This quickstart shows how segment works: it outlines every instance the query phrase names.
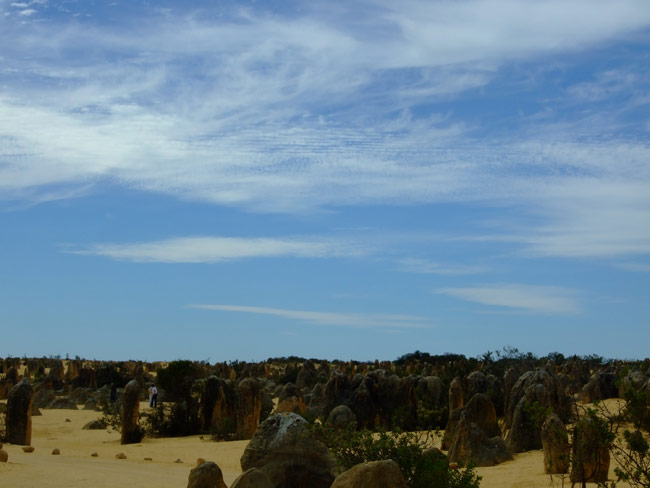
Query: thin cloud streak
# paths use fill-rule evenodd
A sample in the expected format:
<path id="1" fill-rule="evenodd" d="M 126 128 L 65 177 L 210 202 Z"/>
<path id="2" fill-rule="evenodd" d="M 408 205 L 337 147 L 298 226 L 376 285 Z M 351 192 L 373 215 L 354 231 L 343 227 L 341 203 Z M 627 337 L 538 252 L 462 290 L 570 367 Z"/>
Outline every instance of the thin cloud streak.
<path id="1" fill-rule="evenodd" d="M 506 283 L 497 283 L 468 287 L 459 287 L 439 288 L 435 293 L 444 295 L 463 300 L 493 307 L 499 307 L 507 309 L 511 309 L 534 314 L 575 314 L 580 312 L 580 307 L 576 297 L 578 291 L 561 287 Z"/>
<path id="2" fill-rule="evenodd" d="M 328 326 L 362 328 L 391 328 L 395 329 L 410 328 L 425 328 L 431 326 L 428 318 L 418 316 L 393 314 L 376 314 L 342 313 L 296 310 L 264 307 L 215 304 L 197 304 L 186 307 L 192 309 L 214 311 L 244 313 L 280 317 L 321 326 Z"/>
<path id="3" fill-rule="evenodd" d="M 351 242 L 337 241 L 333 239 L 249 238 L 215 237 L 185 237 L 149 242 L 123 244 L 105 243 L 92 245 L 86 249 L 76 250 L 63 250 L 69 253 L 87 255 L 104 256 L 115 260 L 148 263 L 217 263 L 244 259 L 289 257 L 298 258 L 325 258 L 358 257 L 369 253 L 369 249 Z"/>
<path id="4" fill-rule="evenodd" d="M 488 271 L 488 268 L 481 266 L 455 265 L 447 263 L 443 264 L 431 260 L 414 258 L 405 258 L 397 262 L 399 271 L 410 273 L 454 276 L 483 273 Z"/>
<path id="5" fill-rule="evenodd" d="M 650 203 L 645 190 L 650 184 L 650 149 L 644 139 L 632 140 L 625 131 L 611 135 L 612 120 L 594 122 L 585 131 L 583 119 L 562 127 L 529 122 L 516 139 L 475 136 L 481 128 L 443 113 L 420 115 L 419 106 L 456 99 L 469 90 L 488 85 L 508 62 L 533 62 L 550 53 L 573 53 L 639 35 L 650 23 L 646 0 L 612 2 L 596 0 L 533 2 L 497 0 L 490 2 L 436 2 L 408 1 L 397 8 L 390 2 L 379 2 L 373 10 L 354 2 L 342 7 L 315 6 L 292 16 L 237 8 L 225 11 L 220 19 L 203 17 L 196 11 L 151 16 L 136 29 L 101 27 L 89 21 L 16 22 L 12 13 L 0 26 L 3 59 L 0 130 L 0 199 L 15 207 L 16 200 L 47 201 L 52 187 L 84 187 L 104 180 L 141 190 L 260 212 L 309 213 L 325 208 L 358 205 L 412 205 L 448 202 L 516 208 L 537 221 L 512 237 L 532 256 L 615 257 L 650 253 Z M 568 95 L 586 101 L 600 100 L 622 92 L 647 92 L 646 77 L 608 69 L 594 80 L 575 84 Z M 98 251 L 127 256 L 129 251 L 114 244 Z M 356 13 L 363 8 L 365 14 L 360 25 Z"/>

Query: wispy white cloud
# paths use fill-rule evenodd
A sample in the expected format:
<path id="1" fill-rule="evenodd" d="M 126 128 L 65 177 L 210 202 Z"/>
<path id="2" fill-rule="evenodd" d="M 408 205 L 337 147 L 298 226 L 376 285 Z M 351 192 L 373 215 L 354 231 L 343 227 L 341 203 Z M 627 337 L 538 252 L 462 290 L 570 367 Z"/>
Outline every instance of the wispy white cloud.
<path id="1" fill-rule="evenodd" d="M 607 126 L 585 130 L 579 123 L 554 131 L 534 123 L 529 132 L 512 139 L 477 139 L 477 128 L 445 114 L 420 115 L 413 107 L 459 96 L 466 90 L 488 85 L 503 64 L 559 52 L 573 52 L 632 36 L 650 25 L 650 13 L 645 0 L 607 1 L 593 0 L 534 2 L 497 1 L 377 3 L 371 7 L 351 1 L 343 6 L 315 4 L 292 16 L 243 9 L 229 10 L 220 18 L 204 18 L 194 12 L 154 14 L 136 29 L 104 27 L 88 23 L 54 21 L 20 28 L 6 21 L 0 30 L 3 59 L 0 129 L 0 199 L 44 201 L 41 193 L 75 194 L 69 187 L 83 187 L 107 180 L 138 189 L 264 212 L 307 212 L 326 206 L 466 202 L 517 207 L 537 218 L 534 224 L 511 236 L 535 256 L 617 256 L 650 252 L 650 204 L 642 189 L 650 183 L 650 147 L 621 135 L 598 143 Z M 574 85 L 575 97 L 593 101 L 646 82 L 632 73 L 611 70 L 589 84 Z M 451 269 L 422 264 L 420 270 L 453 274 Z M 129 254 L 115 245 L 104 252 Z"/>
<path id="2" fill-rule="evenodd" d="M 274 316 L 322 326 L 330 326 L 364 328 L 390 328 L 394 329 L 409 328 L 420 328 L 432 326 L 428 318 L 410 315 L 343 313 L 297 310 L 264 307 L 214 304 L 198 304 L 187 307 L 194 309 L 227 312 L 234 312 Z"/>
<path id="3" fill-rule="evenodd" d="M 618 263 L 618 267 L 627 271 L 636 272 L 646 273 L 650 273 L 650 264 L 646 263 L 638 262 L 626 262 L 622 263 Z"/>
<path id="4" fill-rule="evenodd" d="M 577 298 L 578 292 L 572 289 L 552 286 L 545 286 L 505 283 L 496 283 L 470 287 L 454 287 L 437 289 L 436 293 L 484 305 L 537 314 L 574 314 L 579 312 L 580 308 Z"/>
<path id="5" fill-rule="evenodd" d="M 625 70 L 608 70 L 598 74 L 597 78 L 592 81 L 583 82 L 567 87 L 568 94 L 581 100 L 592 101 L 599 101 L 607 98 L 613 94 L 618 94 L 629 90 L 638 85 L 639 79 L 639 74 L 633 71 Z"/>
<path id="6" fill-rule="evenodd" d="M 299 238 L 244 238 L 222 237 L 185 237 L 158 241 L 122 244 L 110 243 L 95 244 L 80 250 L 68 249 L 64 250 L 71 253 L 102 256 L 117 260 L 137 262 L 184 263 L 214 263 L 244 259 L 281 257 L 310 258 L 357 257 L 370 252 L 369 248 L 355 242 L 324 238 L 303 239 Z"/>
<path id="7" fill-rule="evenodd" d="M 483 266 L 457 265 L 433 261 L 425 259 L 411 258 L 404 258 L 397 261 L 399 271 L 422 274 L 448 275 L 450 276 L 483 273 L 489 270 Z"/>

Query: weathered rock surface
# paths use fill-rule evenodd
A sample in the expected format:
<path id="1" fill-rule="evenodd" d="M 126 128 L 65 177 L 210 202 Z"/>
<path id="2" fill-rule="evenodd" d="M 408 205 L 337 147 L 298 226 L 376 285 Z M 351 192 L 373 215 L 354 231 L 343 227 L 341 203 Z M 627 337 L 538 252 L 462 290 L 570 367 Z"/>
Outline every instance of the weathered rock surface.
<path id="1" fill-rule="evenodd" d="M 44 408 L 47 409 L 61 409 L 78 410 L 76 403 L 71 399 L 67 397 L 60 397 L 56 398 Z"/>
<path id="2" fill-rule="evenodd" d="M 191 470 L 188 479 L 187 488 L 228 488 L 223 479 L 222 471 L 215 462 L 207 461 L 197 466 Z"/>
<path id="3" fill-rule="evenodd" d="M 555 414 L 551 414 L 546 419 L 542 427 L 542 441 L 544 456 L 544 469 L 546 474 L 563 474 L 568 473 L 569 467 L 570 449 L 566 427 L 560 418 Z"/>
<path id="4" fill-rule="evenodd" d="M 276 488 L 308 487 L 313 488 L 329 488 L 335 477 L 335 461 L 326 446 L 310 435 L 306 420 L 294 413 L 282 413 L 271 416 L 260 425 L 247 447 L 241 459 L 241 466 L 243 471 L 253 468 L 258 468 L 266 474 Z"/>
<path id="5" fill-rule="evenodd" d="M 512 452 L 520 452 L 538 449 L 542 449 L 541 426 L 545 419 L 545 412 L 550 410 L 558 415 L 563 422 L 569 419 L 569 399 L 557 377 L 547 370 L 539 368 L 537 370 L 525 372 L 512 388 L 505 414 L 505 426 L 510 429 L 506 439 L 506 443 Z"/>
<path id="6" fill-rule="evenodd" d="M 274 488 L 274 486 L 266 474 L 261 469 L 251 468 L 240 475 L 233 483 L 230 488 Z"/>
<path id="7" fill-rule="evenodd" d="M 594 402 L 595 401 L 618 397 L 618 385 L 617 387 L 618 374 L 609 372 L 599 371 L 592 375 L 588 382 L 583 386 L 581 393 L 581 403 L 585 404 Z"/>
<path id="8" fill-rule="evenodd" d="M 462 415 L 448 454 L 449 460 L 463 465 L 467 465 L 471 463 L 477 466 L 493 466 L 513 458 L 501 437 L 497 436 L 490 438 L 474 423 L 467 421 Z"/>
<path id="9" fill-rule="evenodd" d="M 488 438 L 501 435 L 497 420 L 495 408 L 487 395 L 483 393 L 474 395 L 466 405 L 451 412 L 442 442 L 443 449 L 448 449 L 451 445 L 456 434 L 456 430 L 463 415 L 467 421 L 474 424 L 486 434 Z"/>
<path id="10" fill-rule="evenodd" d="M 462 382 L 460 378 L 454 378 L 450 384 L 449 391 L 449 411 L 450 413 L 459 408 L 464 406 L 464 398 Z"/>
<path id="11" fill-rule="evenodd" d="M 139 443 L 142 439 L 142 433 L 138 425 L 139 407 L 139 400 L 141 388 L 137 380 L 131 380 L 126 386 L 123 400 L 122 411 L 122 421 L 121 444 Z"/>
<path id="12" fill-rule="evenodd" d="M 329 415 L 327 419 L 327 423 L 338 429 L 342 429 L 347 427 L 356 425 L 356 417 L 350 408 L 344 405 L 339 405 L 332 410 Z"/>
<path id="13" fill-rule="evenodd" d="M 407 488 L 406 482 L 397 464 L 392 460 L 384 460 L 359 464 L 340 474 L 331 486 L 331 488 Z"/>
<path id="14" fill-rule="evenodd" d="M 101 419 L 96 419 L 85 424 L 82 428 L 82 430 L 102 430 L 107 428 L 107 426 L 105 422 Z"/>
<path id="15" fill-rule="evenodd" d="M 239 383 L 237 387 L 238 398 L 237 419 L 237 435 L 239 439 L 251 439 L 255 433 L 259 424 L 262 407 L 262 390 L 261 386 L 257 380 L 250 378 L 246 378 Z"/>
<path id="16" fill-rule="evenodd" d="M 210 376 L 205 383 L 201 403 L 201 409 L 200 413 L 202 430 L 208 432 L 221 436 L 227 436 L 236 432 L 237 420 L 236 410 L 237 406 L 237 402 L 235 390 L 231 381 L 222 379 L 215 376 Z"/>
<path id="17" fill-rule="evenodd" d="M 6 430 L 6 441 L 13 444 L 28 446 L 31 444 L 32 425 L 31 416 L 33 397 L 34 396 L 33 389 L 28 379 L 24 378 L 10 389 L 8 396 L 5 418 Z"/>

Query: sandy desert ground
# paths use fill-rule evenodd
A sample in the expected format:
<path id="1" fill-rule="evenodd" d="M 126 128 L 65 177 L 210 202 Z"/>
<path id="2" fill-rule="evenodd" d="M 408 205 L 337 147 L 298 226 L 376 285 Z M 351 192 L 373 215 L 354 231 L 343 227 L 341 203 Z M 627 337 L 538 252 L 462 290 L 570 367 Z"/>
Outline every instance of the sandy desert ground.
<path id="1" fill-rule="evenodd" d="M 20 446 L 5 444 L 3 448 L 9 455 L 9 463 L 0 463 L 0 487 L 5 488 L 115 488 L 121 486 L 137 487 L 186 488 L 189 473 L 198 458 L 214 461 L 222 468 L 225 482 L 230 485 L 241 472 L 239 461 L 248 441 L 216 442 L 197 436 L 180 438 L 146 439 L 140 444 L 121 446 L 118 433 L 104 430 L 81 430 L 84 424 L 99 417 L 99 412 L 79 410 L 42 410 L 43 415 L 33 417 L 32 445 L 35 449 L 33 453 L 25 453 Z M 482 478 L 481 486 L 485 488 L 547 488 L 551 486 L 561 486 L 559 478 L 553 481 L 543 473 L 542 451 L 535 451 L 515 455 L 515 460 L 494 467 L 477 469 Z M 126 453 L 127 459 L 115 459 L 118 453 Z M 60 449 L 60 455 L 51 455 L 54 448 Z M 142 402 L 141 409 L 147 408 L 147 404 Z M 97 457 L 90 456 L 96 451 Z M 609 475 L 613 476 L 613 466 Z"/>

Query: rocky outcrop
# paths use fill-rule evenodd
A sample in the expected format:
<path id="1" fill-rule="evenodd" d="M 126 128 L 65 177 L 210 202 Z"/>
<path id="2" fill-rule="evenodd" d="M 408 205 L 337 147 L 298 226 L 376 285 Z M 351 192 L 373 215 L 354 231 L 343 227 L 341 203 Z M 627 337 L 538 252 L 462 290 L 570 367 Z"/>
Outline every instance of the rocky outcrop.
<path id="1" fill-rule="evenodd" d="M 593 374 L 587 383 L 582 389 L 581 394 L 581 403 L 585 404 L 610 398 L 614 398 L 618 396 L 618 389 L 617 385 L 618 375 L 614 373 L 600 371 Z"/>
<path id="2" fill-rule="evenodd" d="M 565 425 L 559 417 L 555 414 L 551 414 L 546 419 L 542 427 L 542 441 L 544 456 L 544 469 L 546 474 L 563 474 L 568 473 L 569 468 L 570 450 L 568 436 Z"/>
<path id="3" fill-rule="evenodd" d="M 142 434 L 138 424 L 139 408 L 139 400 L 141 388 L 137 380 L 131 380 L 126 386 L 124 394 L 122 409 L 122 421 L 121 444 L 128 444 L 141 442 Z"/>
<path id="4" fill-rule="evenodd" d="M 506 443 L 512 452 L 520 452 L 542 448 L 541 427 L 546 415 L 550 411 L 556 413 L 563 422 L 569 419 L 569 400 L 556 376 L 548 371 L 540 368 L 534 371 L 528 371 L 521 376 L 512 389 L 505 415 L 506 428 L 510 429 L 506 439 Z"/>
<path id="5" fill-rule="evenodd" d="M 28 446 L 31 444 L 31 437 L 32 429 L 31 414 L 33 398 L 33 389 L 28 379 L 24 378 L 10 389 L 8 394 L 5 418 L 6 430 L 6 439 L 9 443 Z"/>
<path id="6" fill-rule="evenodd" d="M 90 421 L 85 424 L 82 428 L 82 430 L 102 430 L 107 428 L 107 424 L 101 419 L 95 419 L 97 420 Z"/>
<path id="7" fill-rule="evenodd" d="M 239 383 L 237 387 L 238 399 L 238 405 L 236 414 L 237 418 L 237 435 L 239 439 L 252 439 L 259 424 L 262 407 L 262 390 L 261 386 L 257 380 L 250 378 L 246 378 Z"/>
<path id="8" fill-rule="evenodd" d="M 312 388 L 316 383 L 318 379 L 316 370 L 315 366 L 313 362 L 308 360 L 303 364 L 301 369 L 298 374 L 296 380 L 296 385 L 300 388 Z"/>
<path id="9" fill-rule="evenodd" d="M 191 470 L 188 479 L 187 488 L 227 488 L 227 486 L 223 480 L 222 470 L 213 462 L 208 461 L 200 464 Z"/>
<path id="10" fill-rule="evenodd" d="M 339 405 L 347 403 L 352 394 L 352 389 L 349 378 L 344 374 L 336 369 L 331 374 L 329 379 L 325 386 L 323 394 L 324 402 L 324 406 L 323 411 L 324 415 L 329 415 L 332 409 Z"/>
<path id="11" fill-rule="evenodd" d="M 286 383 L 281 390 L 278 399 L 278 404 L 275 410 L 275 413 L 290 412 L 297 413 L 304 416 L 307 410 L 307 409 L 301 389 L 296 384 L 290 383 Z"/>
<path id="12" fill-rule="evenodd" d="M 307 425 L 307 421 L 298 415 L 291 413 L 282 413 L 271 416 L 261 424 L 245 450 L 241 460 L 241 466 L 243 471 L 253 468 L 258 468 L 266 474 L 276 488 L 308 487 L 313 488 L 329 488 L 334 480 L 336 463 L 326 446 L 310 435 Z"/>
<path id="13" fill-rule="evenodd" d="M 350 426 L 354 428 L 356 425 L 356 418 L 354 414 L 350 408 L 344 405 L 339 405 L 332 410 L 329 415 L 327 419 L 327 423 L 331 425 L 337 429 L 343 429 Z"/>
<path id="14" fill-rule="evenodd" d="M 501 435 L 497 420 L 495 409 L 489 397 L 484 393 L 474 395 L 466 405 L 451 412 L 442 442 L 443 449 L 449 449 L 455 437 L 460 420 L 464 417 L 467 421 L 474 424 L 486 434 L 488 438 Z"/>
<path id="15" fill-rule="evenodd" d="M 201 401 L 200 412 L 201 428 L 203 432 L 208 432 L 223 437 L 236 433 L 237 419 L 236 411 L 237 407 L 237 400 L 235 390 L 231 381 L 222 379 L 215 376 L 210 376 L 205 382 Z"/>
<path id="16" fill-rule="evenodd" d="M 462 465 L 472 464 L 476 466 L 493 466 L 513 458 L 501 436 L 495 436 L 490 438 L 474 423 L 470 422 L 462 415 L 448 453 L 449 461 L 458 463 Z"/>
<path id="17" fill-rule="evenodd" d="M 331 488 L 407 488 L 406 482 L 397 464 L 392 460 L 383 460 L 359 464 L 340 474 L 331 486 Z"/>
<path id="18" fill-rule="evenodd" d="M 464 405 L 464 398 L 462 382 L 460 378 L 456 377 L 451 381 L 449 389 L 449 411 L 450 413 Z"/>
<path id="19" fill-rule="evenodd" d="M 267 475 L 262 470 L 254 468 L 251 468 L 243 473 L 235 480 L 231 486 L 231 488 L 274 488 L 274 487 Z"/>
<path id="20" fill-rule="evenodd" d="M 78 410 L 76 403 L 71 399 L 67 397 L 60 397 L 56 398 L 45 407 L 45 409 L 61 409 Z"/>

